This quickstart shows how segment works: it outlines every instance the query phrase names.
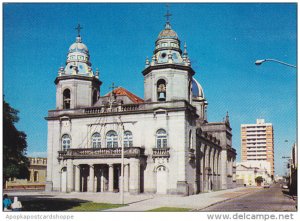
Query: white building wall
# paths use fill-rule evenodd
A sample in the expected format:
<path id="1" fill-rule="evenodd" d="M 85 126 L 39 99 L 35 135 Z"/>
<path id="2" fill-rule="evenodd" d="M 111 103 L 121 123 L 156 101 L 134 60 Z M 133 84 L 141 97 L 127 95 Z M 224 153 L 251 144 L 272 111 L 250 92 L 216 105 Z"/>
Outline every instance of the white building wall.
<path id="1" fill-rule="evenodd" d="M 271 178 L 271 167 L 269 162 L 263 161 L 244 161 L 240 163 L 237 163 L 237 168 L 236 172 L 237 176 L 237 179 L 242 179 L 244 180 L 244 184 L 249 185 L 256 185 L 255 178 L 261 175 L 264 180 L 263 184 L 264 183 L 271 183 L 272 179 Z"/>
<path id="2" fill-rule="evenodd" d="M 71 93 L 71 105 L 70 107 L 71 109 L 79 107 L 90 107 L 92 104 L 92 94 L 93 88 L 92 83 L 92 79 L 89 81 L 85 80 L 71 79 L 66 79 L 59 81 L 57 85 L 56 96 L 56 108 L 59 109 L 63 109 L 63 92 L 65 89 L 69 89 Z"/>
<path id="3" fill-rule="evenodd" d="M 145 153 L 148 157 L 144 178 L 145 192 L 152 192 L 156 190 L 156 175 L 155 170 L 158 165 L 163 165 L 169 170 L 168 179 L 168 190 L 173 193 L 177 190 L 177 181 L 186 181 L 187 152 L 185 136 L 181 136 L 185 133 L 185 111 L 178 112 L 162 113 L 154 115 L 153 113 L 145 114 L 123 115 L 121 117 L 125 130 L 130 130 L 133 135 L 133 146 L 141 147 L 145 147 Z M 59 164 L 57 159 L 59 150 L 61 150 L 61 137 L 65 134 L 69 134 L 71 138 L 71 148 L 91 148 L 91 137 L 94 132 L 99 132 L 102 140 L 101 147 L 106 147 L 106 133 L 111 130 L 115 130 L 120 136 L 121 130 L 120 121 L 118 116 L 81 118 L 73 119 L 63 118 L 60 124 L 58 120 L 53 121 L 49 121 L 48 129 L 49 133 L 48 142 L 48 151 L 50 164 L 48 168 L 48 173 L 50 177 L 53 173 L 52 179 L 54 189 L 60 190 L 60 177 L 58 174 L 62 167 L 68 165 L 63 161 Z M 168 137 L 168 147 L 170 147 L 170 159 L 155 159 L 155 163 L 152 157 L 153 150 L 156 146 L 156 130 L 163 129 L 167 131 Z M 90 163 L 90 160 L 86 160 L 86 164 Z M 119 144 L 120 147 L 120 139 Z"/>

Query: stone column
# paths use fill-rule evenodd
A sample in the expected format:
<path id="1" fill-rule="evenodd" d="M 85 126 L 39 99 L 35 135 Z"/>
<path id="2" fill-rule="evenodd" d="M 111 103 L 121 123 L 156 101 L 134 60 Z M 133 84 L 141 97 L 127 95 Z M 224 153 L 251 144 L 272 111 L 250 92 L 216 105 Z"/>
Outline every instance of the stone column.
<path id="1" fill-rule="evenodd" d="M 74 178 L 73 169 L 73 161 L 69 159 L 68 161 L 67 159 L 67 192 L 72 192 L 74 190 L 74 186 L 73 182 Z"/>
<path id="2" fill-rule="evenodd" d="M 228 150 L 224 149 L 221 151 L 221 155 L 220 170 L 220 180 L 221 188 L 219 189 L 227 189 L 227 166 L 228 168 L 227 161 L 227 151 Z"/>
<path id="3" fill-rule="evenodd" d="M 221 152 L 219 152 L 218 157 L 218 179 L 217 177 L 218 183 L 218 190 L 222 189 L 221 188 Z"/>
<path id="4" fill-rule="evenodd" d="M 200 148 L 201 152 L 200 167 L 200 192 L 204 192 L 204 176 L 205 160 L 205 148 L 204 144 L 201 144 L 201 150 Z"/>
<path id="5" fill-rule="evenodd" d="M 34 182 L 34 169 L 31 169 L 30 172 L 30 182 Z"/>
<path id="6" fill-rule="evenodd" d="M 114 177 L 113 164 L 109 164 L 108 167 L 109 165 L 109 181 L 108 186 L 109 184 L 108 190 L 109 192 L 113 192 L 113 185 Z"/>
<path id="7" fill-rule="evenodd" d="M 231 156 L 230 161 L 230 177 L 231 175 L 230 180 L 230 188 L 233 188 L 233 159 Z"/>
<path id="8" fill-rule="evenodd" d="M 215 151 L 214 160 L 214 171 L 213 175 L 214 173 L 213 177 L 214 175 L 213 188 L 214 186 L 213 190 L 218 190 L 218 179 L 217 181 L 218 176 L 217 173 L 218 175 L 217 166 L 218 157 L 218 153 L 219 152 Z"/>
<path id="9" fill-rule="evenodd" d="M 128 192 L 129 188 L 128 189 L 129 181 L 129 164 L 124 164 L 124 192 Z"/>
<path id="10" fill-rule="evenodd" d="M 203 179 L 204 177 L 203 181 L 204 183 L 203 187 L 204 187 L 203 191 L 206 192 L 209 190 L 209 174 L 210 170 L 209 172 L 210 164 L 210 147 L 208 146 L 206 146 L 205 157 L 204 155 L 205 166 L 203 172 L 204 170 Z"/>
<path id="11" fill-rule="evenodd" d="M 75 192 L 80 192 L 80 165 L 75 165 Z"/>
<path id="12" fill-rule="evenodd" d="M 138 159 L 131 158 L 130 161 L 130 175 L 129 188 L 129 192 L 132 194 L 138 194 L 140 191 L 140 163 Z"/>
<path id="13" fill-rule="evenodd" d="M 97 192 L 98 186 L 97 188 L 98 178 L 96 175 L 94 178 L 94 188 L 93 192 Z"/>
<path id="14" fill-rule="evenodd" d="M 94 192 L 94 166 L 95 165 L 91 164 L 89 166 L 89 173 L 88 188 L 88 192 Z"/>
<path id="15" fill-rule="evenodd" d="M 105 190 L 105 181 L 104 174 L 104 170 L 102 167 L 101 171 L 100 182 L 100 192 L 104 192 Z"/>

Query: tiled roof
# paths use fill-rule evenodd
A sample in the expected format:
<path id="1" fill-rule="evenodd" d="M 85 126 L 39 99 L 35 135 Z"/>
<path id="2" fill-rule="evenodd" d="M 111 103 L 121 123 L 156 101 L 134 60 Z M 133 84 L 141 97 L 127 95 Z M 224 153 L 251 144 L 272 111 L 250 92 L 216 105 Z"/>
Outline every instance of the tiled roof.
<path id="1" fill-rule="evenodd" d="M 126 96 L 134 103 L 143 103 L 144 101 L 144 100 L 132 93 L 125 89 L 121 87 L 119 87 L 113 90 L 116 95 L 121 95 Z M 110 93 L 109 91 L 109 93 L 104 96 L 110 96 L 111 91 Z"/>

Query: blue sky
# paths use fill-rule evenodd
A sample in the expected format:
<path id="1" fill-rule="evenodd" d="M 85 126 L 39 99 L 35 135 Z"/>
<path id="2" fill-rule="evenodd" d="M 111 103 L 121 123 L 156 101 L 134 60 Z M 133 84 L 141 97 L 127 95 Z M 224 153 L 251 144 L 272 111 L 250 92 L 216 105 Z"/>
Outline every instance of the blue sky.
<path id="1" fill-rule="evenodd" d="M 170 4 L 171 26 L 177 33 L 182 43 L 186 42 L 192 66 L 196 72 L 195 78 L 202 84 L 208 104 L 208 121 L 213 122 L 222 121 L 228 110 L 233 131 L 233 144 L 240 160 L 240 124 L 255 123 L 257 118 L 263 118 L 268 122 L 273 123 L 275 138 L 275 172 L 281 174 L 284 170 L 284 161 L 281 157 L 290 155 L 291 145 L 296 139 L 296 69 L 272 62 L 265 63 L 260 66 L 253 65 L 256 59 L 273 58 L 296 65 L 297 57 L 296 4 L 264 4 L 258 3 L 228 4 L 223 3 L 215 4 L 201 3 L 179 4 Z M 81 35 L 84 43 L 88 46 L 94 71 L 98 66 L 102 83 L 101 95 L 107 93 L 112 82 L 127 89 L 143 98 L 143 76 L 141 72 L 144 67 L 146 57 L 151 58 L 156 38 L 165 25 L 166 4 L 144 4 L 140 3 L 122 4 L 68 4 L 5 4 L 3 13 L 4 19 L 3 34 L 4 38 L 3 47 L 4 61 L 3 91 L 6 101 L 20 111 L 20 121 L 16 126 L 28 135 L 28 155 L 43 155 L 47 148 L 47 124 L 44 119 L 48 110 L 55 109 L 55 86 L 54 82 L 59 67 L 65 63 L 69 46 L 74 42 L 77 34 L 75 28 L 79 22 L 83 28 Z"/>

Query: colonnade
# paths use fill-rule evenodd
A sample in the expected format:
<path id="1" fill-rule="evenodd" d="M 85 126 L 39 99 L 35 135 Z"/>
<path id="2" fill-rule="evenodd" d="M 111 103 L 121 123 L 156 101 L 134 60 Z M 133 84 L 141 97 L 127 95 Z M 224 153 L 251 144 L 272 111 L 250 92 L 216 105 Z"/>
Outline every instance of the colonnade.
<path id="1" fill-rule="evenodd" d="M 122 183 L 121 180 L 121 163 L 89 163 L 91 164 L 83 163 L 73 163 L 74 160 L 68 159 L 66 163 L 66 167 L 64 166 L 65 169 L 61 169 L 61 191 L 65 190 L 67 192 L 113 192 L 120 191 Z M 139 159 L 130 159 L 129 163 L 124 164 L 124 192 L 136 193 L 140 193 L 140 164 Z M 64 171 L 66 174 L 66 179 L 63 178 Z"/>
<path id="2" fill-rule="evenodd" d="M 221 149 L 217 147 L 204 144 L 200 144 L 200 160 L 199 158 L 200 164 L 199 162 L 200 168 L 200 189 L 196 192 L 207 192 L 212 190 L 216 190 L 220 189 L 221 184 L 221 172 L 220 168 L 221 154 Z"/>

